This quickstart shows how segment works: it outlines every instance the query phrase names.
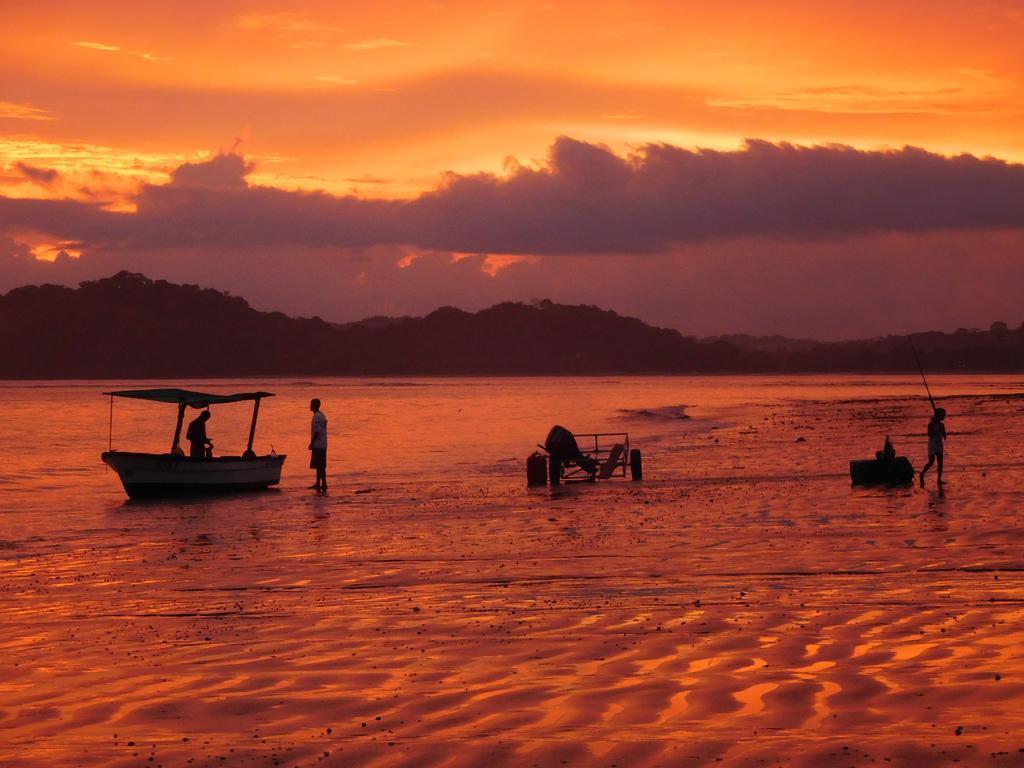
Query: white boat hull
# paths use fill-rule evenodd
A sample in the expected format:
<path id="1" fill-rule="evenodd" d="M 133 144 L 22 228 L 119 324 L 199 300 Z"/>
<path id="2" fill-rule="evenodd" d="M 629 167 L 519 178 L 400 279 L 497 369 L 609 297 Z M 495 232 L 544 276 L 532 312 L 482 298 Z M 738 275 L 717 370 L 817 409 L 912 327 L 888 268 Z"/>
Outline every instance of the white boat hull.
<path id="1" fill-rule="evenodd" d="M 129 498 L 150 498 L 240 492 L 264 489 L 279 483 L 283 463 L 286 457 L 282 455 L 263 456 L 250 458 L 234 457 L 194 458 L 186 456 L 112 451 L 102 453 L 101 459 L 117 473 Z"/>

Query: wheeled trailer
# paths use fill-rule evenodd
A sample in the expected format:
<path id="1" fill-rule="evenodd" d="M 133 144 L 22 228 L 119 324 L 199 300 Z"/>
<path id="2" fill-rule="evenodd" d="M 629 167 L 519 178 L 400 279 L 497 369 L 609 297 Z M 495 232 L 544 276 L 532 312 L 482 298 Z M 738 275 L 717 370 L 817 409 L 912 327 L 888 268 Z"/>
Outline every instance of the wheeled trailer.
<path id="1" fill-rule="evenodd" d="M 527 461 L 528 485 L 542 485 L 548 481 L 554 486 L 563 482 L 592 481 L 628 476 L 633 480 L 641 480 L 643 474 L 641 450 L 630 447 L 629 433 L 584 433 L 574 434 L 557 425 L 550 432 L 544 446 L 537 445 L 543 452 L 535 452 Z"/>

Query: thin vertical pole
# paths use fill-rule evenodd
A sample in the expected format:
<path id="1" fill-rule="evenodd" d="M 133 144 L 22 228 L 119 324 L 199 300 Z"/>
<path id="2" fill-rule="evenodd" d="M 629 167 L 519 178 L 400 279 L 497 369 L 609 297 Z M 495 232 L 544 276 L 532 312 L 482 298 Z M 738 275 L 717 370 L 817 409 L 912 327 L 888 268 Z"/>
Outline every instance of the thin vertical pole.
<path id="1" fill-rule="evenodd" d="M 184 402 L 179 403 L 176 427 L 171 450 L 172 455 L 177 452 L 180 442 L 180 437 L 186 405 Z"/>
<path id="2" fill-rule="evenodd" d="M 260 402 L 260 397 L 255 398 L 253 411 L 249 434 L 248 441 L 247 453 L 251 453 L 253 448 L 254 438 Z"/>
<path id="3" fill-rule="evenodd" d="M 109 423 L 108 426 L 108 452 L 112 450 L 112 434 L 113 412 L 113 394 L 110 397 Z"/>
<path id="4" fill-rule="evenodd" d="M 936 408 L 935 402 L 924 374 L 923 368 L 921 365 L 916 348 L 910 335 L 907 336 L 921 377 L 931 404 L 934 411 Z"/>

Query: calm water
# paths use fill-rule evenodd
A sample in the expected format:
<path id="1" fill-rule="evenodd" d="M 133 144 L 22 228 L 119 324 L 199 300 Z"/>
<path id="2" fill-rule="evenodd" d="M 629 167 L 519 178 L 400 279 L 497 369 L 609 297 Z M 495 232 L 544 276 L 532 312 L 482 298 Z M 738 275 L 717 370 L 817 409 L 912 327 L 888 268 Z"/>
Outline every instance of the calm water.
<path id="1" fill-rule="evenodd" d="M 255 449 L 288 454 L 279 492 L 216 500 L 218 509 L 274 507 L 307 497 L 309 398 L 318 396 L 329 419 L 331 482 L 339 495 L 369 488 L 409 500 L 428 499 L 452 485 L 509 489 L 523 486 L 525 458 L 555 422 L 578 432 L 629 432 L 634 445 L 643 449 L 647 481 L 669 482 L 770 472 L 784 476 L 805 473 L 844 474 L 848 459 L 871 454 L 890 430 L 900 448 L 922 464 L 929 411 L 916 376 L 759 377 L 687 377 L 442 379 L 208 380 L 175 383 L 199 391 L 227 392 L 263 389 L 277 393 L 262 404 Z M 12 382 L 0 384 L 0 438 L 4 446 L 5 471 L 0 483 L 0 539 L 72 534 L 78 526 L 92 528 L 131 509 L 116 478 L 98 459 L 108 444 L 110 410 L 104 390 L 166 386 L 156 381 Z M 112 446 L 120 450 L 167 451 L 174 428 L 175 406 L 119 399 L 114 402 Z M 1021 418 L 998 424 L 999 434 L 950 443 L 951 463 L 963 468 L 982 462 L 1019 461 Z M 252 405 L 244 403 L 216 407 L 208 429 L 219 455 L 238 455 L 245 447 Z M 1014 376 L 933 377 L 932 388 L 939 398 L 1021 392 L 1024 379 Z M 784 415 L 805 403 L 849 403 L 863 401 L 851 423 L 831 421 L 826 407 L 802 422 Z M 861 424 L 879 398 L 908 405 L 906 417 L 870 425 Z M 810 438 L 807 448 L 782 465 L 771 456 L 790 449 L 795 435 Z M 953 401 L 948 402 L 951 433 L 966 426 Z M 995 447 L 1005 456 L 986 455 Z M 148 504 L 146 515 L 161 507 Z"/>
<path id="2" fill-rule="evenodd" d="M 0 491 L 0 765 L 437 765 L 611 765 L 724 764 L 857 765 L 888 758 L 897 766 L 988 764 L 989 754 L 1017 755 L 1024 726 L 1024 525 L 1024 404 L 1021 377 L 934 377 L 932 388 L 949 412 L 948 486 L 851 489 L 847 461 L 872 456 L 887 434 L 918 468 L 924 460 L 929 405 L 915 376 L 554 379 L 251 380 L 175 382 L 188 388 L 222 393 L 264 389 L 278 394 L 263 403 L 255 448 L 287 454 L 281 488 L 264 493 L 174 502 L 131 503 L 98 456 L 108 445 L 109 389 L 161 386 L 167 382 L 8 383 L 0 385 L 0 439 L 5 449 Z M 556 421 L 578 432 L 624 430 L 644 453 L 645 479 L 527 490 L 524 460 Z M 117 400 L 111 441 L 118 449 L 167 451 L 174 426 L 174 406 Z M 330 428 L 330 496 L 313 495 L 307 452 L 310 397 L 321 397 Z M 244 449 L 251 409 L 237 404 L 217 407 L 208 428 L 220 455 Z"/>

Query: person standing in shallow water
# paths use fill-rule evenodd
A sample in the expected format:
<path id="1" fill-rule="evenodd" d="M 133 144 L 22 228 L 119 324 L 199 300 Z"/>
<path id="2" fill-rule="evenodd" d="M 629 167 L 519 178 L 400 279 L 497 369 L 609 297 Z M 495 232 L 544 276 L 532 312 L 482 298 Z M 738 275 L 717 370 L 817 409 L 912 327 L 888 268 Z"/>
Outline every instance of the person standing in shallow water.
<path id="1" fill-rule="evenodd" d="M 323 494 L 327 493 L 326 466 L 327 444 L 327 418 L 320 410 L 321 403 L 319 399 L 312 399 L 310 405 L 310 410 L 313 414 L 311 424 L 311 440 L 309 446 L 311 453 L 310 468 L 316 471 L 315 483 L 309 488 L 314 489 Z"/>
<path id="2" fill-rule="evenodd" d="M 928 425 L 928 461 L 920 473 L 920 485 L 924 488 L 925 478 L 925 473 L 931 468 L 933 464 L 937 463 L 937 484 L 942 485 L 944 449 L 943 443 L 946 438 L 946 431 L 944 423 L 946 412 L 944 408 L 936 408 Z"/>

